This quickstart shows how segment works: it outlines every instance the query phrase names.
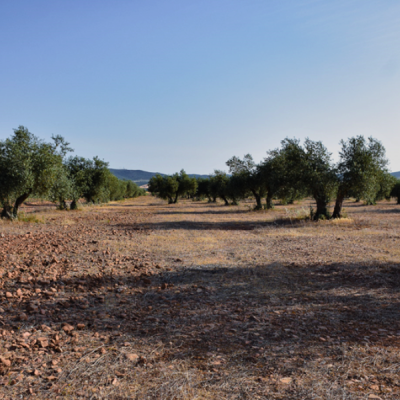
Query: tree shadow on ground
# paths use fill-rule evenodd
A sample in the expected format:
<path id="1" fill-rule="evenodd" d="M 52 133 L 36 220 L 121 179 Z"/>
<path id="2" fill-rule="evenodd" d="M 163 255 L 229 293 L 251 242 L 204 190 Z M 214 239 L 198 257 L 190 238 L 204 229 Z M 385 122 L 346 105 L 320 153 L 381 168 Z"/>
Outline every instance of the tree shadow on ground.
<path id="1" fill-rule="evenodd" d="M 286 218 L 278 218 L 276 219 L 263 222 L 255 221 L 229 221 L 207 222 L 185 220 L 183 221 L 155 222 L 147 222 L 136 224 L 116 224 L 114 226 L 122 230 L 128 231 L 141 229 L 150 230 L 206 230 L 246 231 L 250 231 L 256 229 L 272 227 L 282 227 L 289 226 L 294 228 L 297 227 L 302 227 L 308 223 L 315 223 L 312 221 L 301 220 Z"/>
<path id="2" fill-rule="evenodd" d="M 41 339 L 34 340 L 28 357 L 46 354 L 52 357 L 72 357 L 77 360 L 57 381 L 62 384 L 87 378 L 81 376 L 103 379 L 106 370 L 121 368 L 137 369 L 136 375 L 158 366 L 162 369 L 169 365 L 196 365 L 197 370 L 217 375 L 220 369 L 233 372 L 239 368 L 248 376 L 270 376 L 272 371 L 279 377 L 302 376 L 306 365 L 324 357 L 335 358 L 342 364 L 346 350 L 358 346 L 377 346 L 390 347 L 397 343 L 400 333 L 400 310 L 399 306 L 400 264 L 359 265 L 355 264 L 336 264 L 297 266 L 273 263 L 243 268 L 223 268 L 216 266 L 192 268 L 179 267 L 154 274 L 139 271 L 135 274 L 121 271 L 99 276 L 79 275 L 50 282 L 38 279 L 35 284 L 37 291 L 27 299 L 9 298 L 10 306 L 2 313 L 3 337 L 7 337 L 3 330 L 23 332 L 34 327 Z M 132 350 L 141 356 L 121 362 L 121 355 Z M 104 348 L 109 354 L 93 359 L 93 355 Z M 63 332 L 66 323 L 76 328 L 71 331 Z M 386 382 L 393 378 L 383 371 L 382 375 Z M 21 311 L 27 315 L 27 321 L 20 321 Z M 21 346 L 24 341 L 17 341 L 9 348 Z M 233 398 L 236 389 L 232 388 L 228 397 Z M 14 289 L 24 289 L 24 284 L 17 284 Z M 16 359 L 14 369 L 21 362 Z M 58 288 L 58 297 L 52 290 Z"/>
<path id="3" fill-rule="evenodd" d="M 399 208 L 395 209 L 383 209 L 385 210 L 379 209 L 368 211 L 371 212 L 381 214 L 400 214 L 400 205 Z"/>
<path id="4" fill-rule="evenodd" d="M 217 211 L 213 210 L 207 211 L 169 211 L 171 210 L 165 211 L 157 212 L 157 214 L 164 215 L 218 215 L 239 214 L 246 214 L 253 211 L 254 210 L 247 210 L 229 209 L 229 207 L 224 206 L 220 206 L 225 208 Z"/>
<path id="5" fill-rule="evenodd" d="M 153 276 L 107 275 L 98 278 L 84 275 L 51 283 L 36 282 L 42 295 L 18 302 L 18 310 L 29 314 L 27 323 L 14 320 L 18 313 L 13 309 L 3 314 L 3 325 L 20 328 L 27 324 L 39 325 L 43 323 L 57 324 L 63 322 L 84 323 L 87 329 L 97 332 L 122 333 L 135 339 L 142 338 L 181 343 L 180 356 L 190 357 L 209 351 L 219 351 L 227 353 L 241 349 L 250 356 L 256 354 L 258 348 L 279 345 L 299 345 L 305 347 L 320 344 L 319 337 L 327 334 L 330 342 L 363 342 L 368 335 L 368 342 L 379 342 L 400 330 L 400 310 L 399 306 L 400 268 L 398 264 L 363 265 L 351 264 L 300 267 L 275 264 L 259 265 L 253 268 L 181 268 L 177 271 L 165 271 Z M 69 293 L 54 300 L 49 288 L 53 285 L 68 289 Z"/>

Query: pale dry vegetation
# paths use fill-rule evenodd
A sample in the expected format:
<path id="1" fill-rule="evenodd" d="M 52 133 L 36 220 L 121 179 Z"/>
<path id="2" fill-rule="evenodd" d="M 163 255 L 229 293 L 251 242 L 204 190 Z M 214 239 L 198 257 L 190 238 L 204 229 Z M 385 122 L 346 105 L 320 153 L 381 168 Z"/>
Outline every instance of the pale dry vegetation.
<path id="1" fill-rule="evenodd" d="M 310 203 L 306 201 L 292 206 L 278 206 L 272 211 L 252 212 L 250 203 L 227 207 L 188 200 L 171 206 L 151 196 L 135 200 L 90 207 L 77 211 L 39 211 L 23 222 L 0 221 L 0 354 L 0 398 L 141 399 L 398 399 L 400 395 L 400 328 L 399 324 L 400 254 L 400 208 L 391 201 L 368 207 L 350 202 L 346 203 L 347 219 L 313 222 L 305 219 Z"/>

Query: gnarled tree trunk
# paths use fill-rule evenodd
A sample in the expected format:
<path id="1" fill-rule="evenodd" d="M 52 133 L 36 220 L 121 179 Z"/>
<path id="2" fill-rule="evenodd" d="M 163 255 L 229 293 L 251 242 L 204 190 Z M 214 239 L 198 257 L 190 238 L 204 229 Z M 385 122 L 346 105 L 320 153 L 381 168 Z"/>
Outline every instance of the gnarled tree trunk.
<path id="1" fill-rule="evenodd" d="M 15 217 L 17 216 L 19 207 L 20 207 L 27 198 L 31 195 L 32 191 L 28 191 L 30 192 L 25 193 L 17 198 L 15 202 L 13 210 L 13 214 Z"/>
<path id="2" fill-rule="evenodd" d="M 344 200 L 344 196 L 345 197 L 343 192 L 339 192 L 336 199 L 334 210 L 332 216 L 332 218 L 341 218 L 342 216 L 342 209 Z"/>
<path id="3" fill-rule="evenodd" d="M 11 205 L 7 204 L 5 204 L 1 212 L 0 218 L 12 219 L 13 218 L 12 209 Z"/>
<path id="4" fill-rule="evenodd" d="M 257 192 L 253 190 L 252 192 L 255 198 L 256 202 L 255 210 L 259 210 L 262 209 L 261 198 L 261 197 Z"/>
<path id="5" fill-rule="evenodd" d="M 271 195 L 267 194 L 266 201 L 266 207 L 267 211 L 269 209 L 273 209 L 274 207 L 274 205 L 272 201 L 272 197 L 273 197 L 271 193 Z"/>
<path id="6" fill-rule="evenodd" d="M 317 208 L 314 218 L 315 220 L 319 220 L 322 217 L 329 219 L 330 216 L 328 210 L 328 202 L 324 199 L 317 198 L 316 200 Z"/>

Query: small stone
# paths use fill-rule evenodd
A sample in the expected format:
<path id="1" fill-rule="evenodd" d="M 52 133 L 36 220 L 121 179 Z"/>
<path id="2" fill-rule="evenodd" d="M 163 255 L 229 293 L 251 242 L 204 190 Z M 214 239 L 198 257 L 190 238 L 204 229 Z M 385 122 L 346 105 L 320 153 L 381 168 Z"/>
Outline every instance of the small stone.
<path id="1" fill-rule="evenodd" d="M 138 362 L 139 358 L 139 356 L 137 354 L 133 353 L 126 353 L 125 356 L 127 360 L 134 362 Z"/>
<path id="2" fill-rule="evenodd" d="M 21 321 L 26 321 L 28 320 L 28 316 L 24 313 L 20 313 L 22 314 L 19 314 L 18 319 Z"/>
<path id="3" fill-rule="evenodd" d="M 11 365 L 11 361 L 3 357 L 0 357 L 0 363 L 7 367 L 10 367 Z"/>
<path id="4" fill-rule="evenodd" d="M 37 288 L 35 290 L 36 295 L 37 294 L 41 293 L 41 289 Z"/>
<path id="5" fill-rule="evenodd" d="M 77 324 L 77 329 L 80 330 L 81 330 L 85 328 L 85 324 L 81 323 Z"/>
<path id="6" fill-rule="evenodd" d="M 5 296 L 7 297 L 5 298 L 12 298 L 13 296 L 11 292 L 6 292 Z"/>
<path id="7" fill-rule="evenodd" d="M 50 332 L 53 330 L 48 326 L 43 324 L 42 323 L 41 328 L 42 331 Z"/>
<path id="8" fill-rule="evenodd" d="M 38 307 L 34 304 L 30 303 L 32 304 L 28 304 L 27 309 L 27 310 L 29 313 L 33 313 L 38 311 Z"/>
<path id="9" fill-rule="evenodd" d="M 44 348 L 48 347 L 49 343 L 47 339 L 48 338 L 41 337 L 37 339 L 37 343 L 38 342 L 40 347 L 43 348 Z"/>
<path id="10" fill-rule="evenodd" d="M 19 288 L 16 292 L 17 296 L 20 297 L 23 295 L 21 288 L 20 290 Z"/>
<path id="11" fill-rule="evenodd" d="M 74 327 L 73 326 L 66 323 L 65 323 L 62 328 L 64 332 L 68 332 L 66 333 L 73 331 L 74 329 Z"/>
<path id="12" fill-rule="evenodd" d="M 286 384 L 290 384 L 292 382 L 292 378 L 287 377 L 285 378 L 281 378 L 280 381 L 281 383 Z"/>

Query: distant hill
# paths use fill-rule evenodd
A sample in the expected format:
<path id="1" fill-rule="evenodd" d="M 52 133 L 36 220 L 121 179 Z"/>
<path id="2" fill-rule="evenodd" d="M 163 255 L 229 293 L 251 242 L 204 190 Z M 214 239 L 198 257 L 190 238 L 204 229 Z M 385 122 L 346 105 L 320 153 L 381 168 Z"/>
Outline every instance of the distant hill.
<path id="1" fill-rule="evenodd" d="M 142 185 L 146 185 L 153 176 L 157 174 L 156 172 L 151 172 L 140 170 L 115 169 L 114 169 L 109 169 L 117 178 L 125 180 L 132 180 L 140 186 Z M 189 176 L 199 178 L 197 177 L 208 178 L 209 175 L 189 174 Z M 392 172 L 392 175 L 399 179 L 400 179 L 400 171 L 396 172 Z M 159 173 L 160 175 L 164 176 L 167 174 Z"/>
<path id="2" fill-rule="evenodd" d="M 397 178 L 400 179 L 400 171 L 396 172 L 392 172 L 391 174 Z"/>
<path id="3" fill-rule="evenodd" d="M 110 170 L 117 178 L 125 180 L 131 180 L 138 184 L 139 186 L 147 184 L 151 178 L 157 174 L 157 172 L 151 172 L 140 170 L 115 169 L 110 168 Z M 189 176 L 198 178 L 200 177 L 204 178 L 208 178 L 210 175 L 188 174 Z M 167 174 L 159 173 L 161 176 L 165 176 Z"/>

